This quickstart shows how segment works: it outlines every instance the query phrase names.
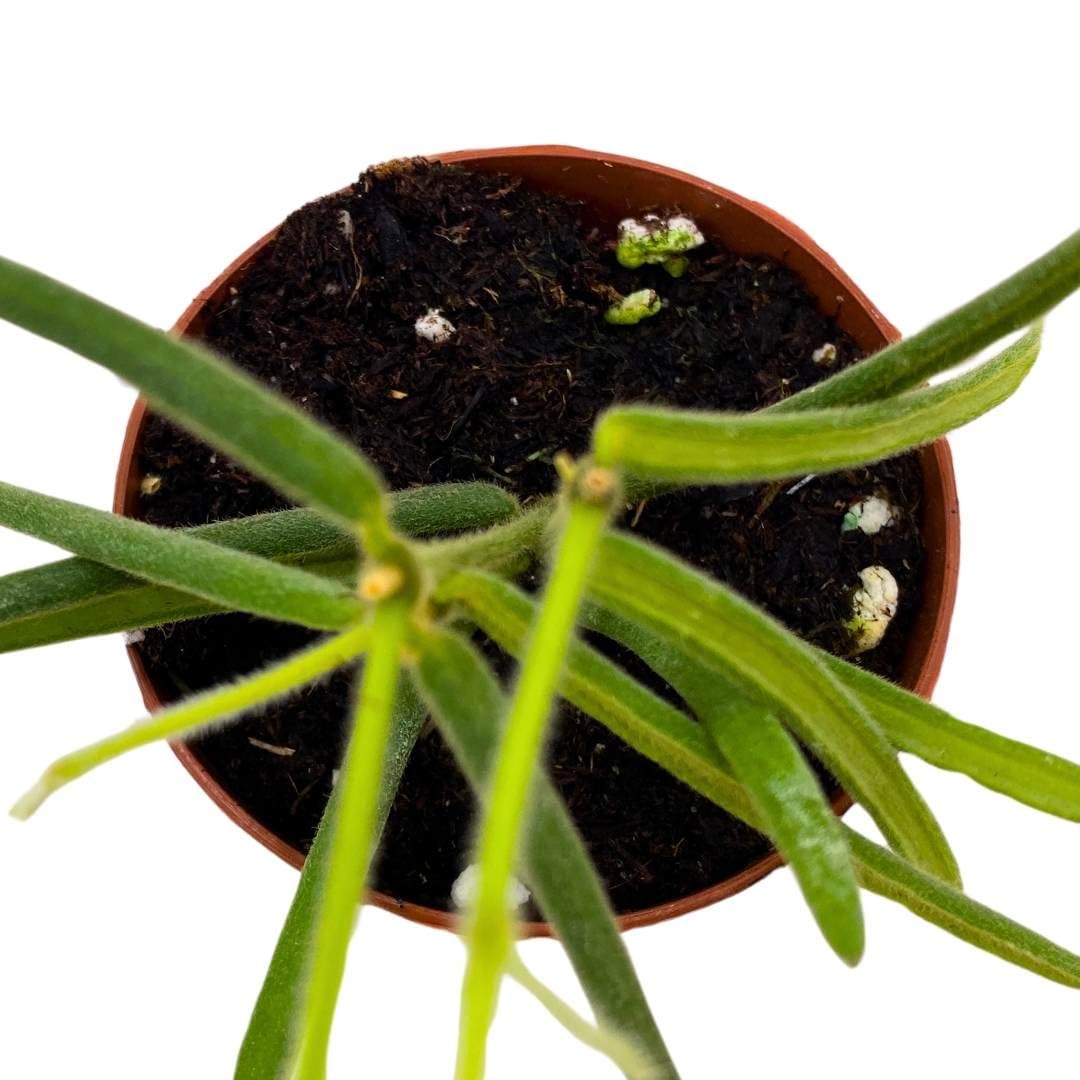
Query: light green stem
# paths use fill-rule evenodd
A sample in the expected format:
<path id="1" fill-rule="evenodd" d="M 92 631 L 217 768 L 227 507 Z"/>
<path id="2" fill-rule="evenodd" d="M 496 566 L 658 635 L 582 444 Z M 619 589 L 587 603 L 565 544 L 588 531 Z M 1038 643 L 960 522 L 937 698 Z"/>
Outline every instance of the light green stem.
<path id="1" fill-rule="evenodd" d="M 631 1041 L 615 1032 L 589 1022 L 530 971 L 516 951 L 512 949 L 506 965 L 506 973 L 534 997 L 560 1025 L 581 1042 L 609 1058 L 629 1080 L 648 1080 L 657 1075 L 657 1070 Z"/>
<path id="2" fill-rule="evenodd" d="M 482 566 L 495 572 L 505 572 L 508 567 L 514 569 L 525 559 L 530 560 L 540 545 L 542 536 L 550 520 L 555 502 L 554 498 L 542 500 L 521 515 L 497 526 L 447 539 L 430 542 L 419 549 L 421 559 L 438 578 L 453 569 L 462 566 Z"/>
<path id="3" fill-rule="evenodd" d="M 313 681 L 358 656 L 366 647 L 369 636 L 368 626 L 360 626 L 320 643 L 260 672 L 232 684 L 210 690 L 186 699 L 178 705 L 165 709 L 119 732 L 59 758 L 48 767 L 34 786 L 18 800 L 11 810 L 12 816 L 25 820 L 55 791 L 99 766 L 129 751 L 163 739 L 180 738 L 228 719 Z"/>
<path id="4" fill-rule="evenodd" d="M 532 778 L 590 567 L 608 516 L 608 508 L 572 498 L 549 581 L 528 646 L 495 764 L 477 842 L 478 885 L 476 903 L 467 925 L 468 960 L 461 994 L 461 1013 L 456 1080 L 478 1080 L 483 1075 L 487 1035 L 496 1008 L 500 978 L 511 948 L 513 923 L 507 902 L 507 892 L 524 824 Z"/>
<path id="5" fill-rule="evenodd" d="M 294 1033 L 296 1056 L 290 1080 L 324 1080 L 332 1020 L 344 970 L 347 950 L 359 909 L 357 902 L 363 888 L 375 836 L 378 797 L 401 658 L 401 647 L 409 612 L 408 600 L 397 594 L 378 604 L 371 625 L 370 650 L 361 681 L 354 729 L 350 737 L 338 782 L 341 799 L 339 817 L 331 835 L 325 889 L 316 922 L 306 997 Z"/>

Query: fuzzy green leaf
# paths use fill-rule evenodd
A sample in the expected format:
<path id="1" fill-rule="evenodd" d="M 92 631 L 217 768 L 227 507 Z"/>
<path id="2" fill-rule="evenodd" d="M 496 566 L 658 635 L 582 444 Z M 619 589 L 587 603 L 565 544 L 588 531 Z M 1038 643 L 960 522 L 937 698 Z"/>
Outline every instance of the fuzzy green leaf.
<path id="1" fill-rule="evenodd" d="M 1044 812 L 1072 821 L 1080 821 L 1080 766 L 1059 756 L 955 718 L 940 707 L 868 671 L 820 650 L 819 656 L 858 699 L 896 749 L 914 754 L 936 767 L 965 774 L 983 786 Z M 581 624 L 621 643 L 639 656 L 694 708 L 703 687 L 720 685 L 728 695 L 739 693 L 719 671 L 703 669 L 696 661 L 634 623 L 595 605 L 586 605 Z M 757 707 L 745 700 L 745 709 Z"/>
<path id="2" fill-rule="evenodd" d="M 1080 231 L 1075 232 L 1050 251 L 994 287 L 915 334 L 767 409 L 774 414 L 875 401 L 904 392 L 959 364 L 1006 335 L 1034 322 L 1080 286 Z"/>
<path id="3" fill-rule="evenodd" d="M 168 335 L 25 266 L 0 258 L 0 317 L 59 344 L 115 372 L 141 390 L 156 409 L 253 470 L 285 494 L 352 527 L 364 524 L 374 529 L 373 540 L 380 541 L 385 533 L 385 512 L 381 480 L 366 459 L 328 429 L 226 361 L 195 344 Z"/>
<path id="4" fill-rule="evenodd" d="M 677 778 L 751 826 L 761 828 L 751 800 L 730 773 L 719 751 L 691 718 L 666 704 L 612 663 L 585 644 L 577 643 L 571 651 L 563 696 Z M 908 908 L 921 918 L 983 950 L 1051 980 L 1080 989 L 1080 957 L 993 911 L 844 826 L 859 882 L 864 887 Z M 471 570 L 447 583 L 446 598 L 463 602 L 482 629 L 510 653 L 518 651 L 528 627 L 530 600 L 505 583 Z"/>
<path id="5" fill-rule="evenodd" d="M 614 921 L 610 905 L 582 841 L 557 793 L 544 776 L 535 786 L 534 805 L 521 856 L 522 872 L 540 907 L 562 941 L 600 1024 L 634 1038 L 653 1063 L 658 1079 L 678 1077 Z M 473 786 L 483 792 L 498 740 L 499 718 L 505 715 L 505 698 L 489 668 L 472 647 L 458 635 L 436 631 L 424 639 L 415 675 L 443 734 Z M 528 625 L 521 625 L 522 642 Z"/>
<path id="6" fill-rule="evenodd" d="M 322 890 L 314 902 L 306 985 L 292 1016 L 287 1057 L 278 1080 L 314 1080 L 325 1076 L 330 1033 L 350 942 L 357 917 L 357 909 L 378 839 L 381 778 L 385 769 L 404 640 L 410 611 L 408 600 L 399 593 L 377 604 L 371 624 L 370 646 L 359 684 L 353 722 L 337 782 L 341 802 L 328 830 L 326 863 L 322 873 Z"/>
<path id="7" fill-rule="evenodd" d="M 1037 809 L 1071 821 L 1080 821 L 1080 765 L 1048 752 L 957 719 L 939 707 L 860 668 L 825 654 L 830 669 L 862 702 L 897 748 L 914 754 L 938 768 L 963 773 L 985 787 Z"/>
<path id="8" fill-rule="evenodd" d="M 369 632 L 367 625 L 359 626 L 295 653 L 284 660 L 236 681 L 188 697 L 119 732 L 66 755 L 54 762 L 37 783 L 11 810 L 17 818 L 28 818 L 53 791 L 131 750 L 165 739 L 185 738 L 210 726 L 216 726 L 269 701 L 289 694 L 355 658 L 367 647 Z"/>
<path id="9" fill-rule="evenodd" d="M 591 606 L 583 613 L 582 625 L 612 638 L 638 654 L 680 694 L 716 743 L 736 779 L 745 787 L 766 833 L 792 869 L 805 898 L 828 943 L 846 963 L 857 964 L 864 947 L 864 929 L 858 891 L 849 851 L 838 820 L 830 808 L 815 774 L 781 723 L 769 710 L 737 693 L 723 676 L 686 656 L 639 626 L 608 611 Z"/>
<path id="10" fill-rule="evenodd" d="M 0 577 L 0 653 L 96 635 L 140 628 L 222 611 L 222 607 L 190 594 L 154 584 L 77 556 Z M 301 565 L 310 572 L 337 580 L 351 581 L 357 562 L 357 542 L 312 510 L 286 510 L 196 527 L 183 532 L 219 545 L 287 564 Z M 502 489 L 487 483 L 430 485 L 391 494 L 391 524 L 407 535 L 418 538 L 492 526 L 515 516 L 518 502 Z"/>
<path id="11" fill-rule="evenodd" d="M 1042 327 L 1037 326 L 993 359 L 947 382 L 870 404 L 780 414 L 771 410 L 749 413 L 698 412 L 641 406 L 621 406 L 606 411 L 597 424 L 594 441 L 598 462 L 624 468 L 638 477 L 684 484 L 754 482 L 836 470 L 869 463 L 927 442 L 977 418 L 1007 399 L 1018 387 L 1038 357 Z"/>
<path id="12" fill-rule="evenodd" d="M 161 529 L 144 523 L 0 482 L 0 524 L 43 540 L 100 563 L 197 596 L 221 606 L 320 629 L 337 629 L 360 617 L 361 605 L 350 589 L 304 571 L 221 546 L 183 531 Z"/>
<path id="13" fill-rule="evenodd" d="M 639 623 L 706 666 L 718 668 L 752 699 L 777 709 L 784 720 L 874 818 L 891 845 L 920 866 L 948 881 L 958 881 L 957 866 L 938 824 L 906 774 L 883 733 L 846 689 L 837 682 L 810 646 L 727 587 L 659 549 L 620 533 L 605 537 L 588 587 L 592 596 L 613 611 Z"/>
<path id="14" fill-rule="evenodd" d="M 335 787 L 304 865 L 298 886 L 275 948 L 238 1057 L 235 1080 L 264 1080 L 278 1077 L 289 1059 L 289 1037 L 302 1004 L 315 924 L 327 883 L 331 835 L 335 830 L 340 809 L 339 789 Z M 399 681 L 385 765 L 381 775 L 376 813 L 376 834 L 381 834 L 406 765 L 426 714 L 408 680 Z"/>

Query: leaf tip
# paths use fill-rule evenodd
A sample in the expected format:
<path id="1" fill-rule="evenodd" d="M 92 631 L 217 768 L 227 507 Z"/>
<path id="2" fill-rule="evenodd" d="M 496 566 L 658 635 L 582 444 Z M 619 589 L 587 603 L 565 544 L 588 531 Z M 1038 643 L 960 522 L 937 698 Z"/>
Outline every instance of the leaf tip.
<path id="1" fill-rule="evenodd" d="M 35 813 L 49 796 L 65 783 L 51 771 L 47 772 L 13 804 L 9 811 L 10 816 L 21 821 L 26 821 Z"/>

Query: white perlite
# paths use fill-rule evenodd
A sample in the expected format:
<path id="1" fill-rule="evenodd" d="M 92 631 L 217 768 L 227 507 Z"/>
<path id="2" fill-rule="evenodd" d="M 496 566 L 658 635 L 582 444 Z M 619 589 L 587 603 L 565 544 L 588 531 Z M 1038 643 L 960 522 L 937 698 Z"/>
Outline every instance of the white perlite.
<path id="1" fill-rule="evenodd" d="M 881 529 L 892 525 L 896 518 L 894 507 L 884 499 L 878 496 L 869 496 L 850 506 L 844 515 L 841 528 L 845 532 L 858 529 L 867 535 L 876 535 Z"/>
<path id="2" fill-rule="evenodd" d="M 862 584 L 852 595 L 852 617 L 847 624 L 852 633 L 854 653 L 858 654 L 875 648 L 881 641 L 897 610 L 899 590 L 896 580 L 887 568 L 874 565 L 863 569 L 858 573 Z"/>
<path id="3" fill-rule="evenodd" d="M 437 344 L 447 341 L 454 334 L 456 329 L 452 323 L 441 314 L 441 309 L 429 309 L 426 313 L 417 319 L 415 323 L 415 331 L 418 338 Z"/>
<path id="4" fill-rule="evenodd" d="M 835 344 L 831 343 L 825 343 L 812 352 L 812 359 L 815 364 L 826 367 L 831 366 L 835 361 L 837 357 L 837 350 Z"/>
<path id="5" fill-rule="evenodd" d="M 451 886 L 451 898 L 454 905 L 460 912 L 471 907 L 475 899 L 477 887 L 479 870 L 476 864 L 468 864 Z M 508 886 L 507 899 L 507 906 L 516 910 L 530 899 L 530 891 L 516 878 L 512 878 Z"/>

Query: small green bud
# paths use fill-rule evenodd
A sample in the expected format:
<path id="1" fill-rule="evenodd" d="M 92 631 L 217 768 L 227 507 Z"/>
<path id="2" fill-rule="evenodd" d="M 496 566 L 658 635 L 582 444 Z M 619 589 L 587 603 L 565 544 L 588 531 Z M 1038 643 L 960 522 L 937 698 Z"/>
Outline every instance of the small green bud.
<path id="1" fill-rule="evenodd" d="M 688 261 L 674 258 L 705 243 L 705 238 L 693 220 L 685 215 L 674 215 L 664 220 L 655 215 L 645 215 L 640 221 L 629 217 L 619 223 L 616 257 L 621 266 L 634 270 L 646 264 L 667 264 L 670 260 L 675 265 L 668 270 L 674 278 L 682 275 L 688 266 Z"/>
<path id="2" fill-rule="evenodd" d="M 662 302 L 654 289 L 642 289 L 628 295 L 605 311 L 605 320 L 612 325 L 633 325 L 658 313 L 662 307 Z"/>
<path id="3" fill-rule="evenodd" d="M 663 269 L 673 278 L 679 278 L 684 275 L 689 266 L 689 260 L 684 256 L 677 256 L 666 260 L 662 264 Z"/>

